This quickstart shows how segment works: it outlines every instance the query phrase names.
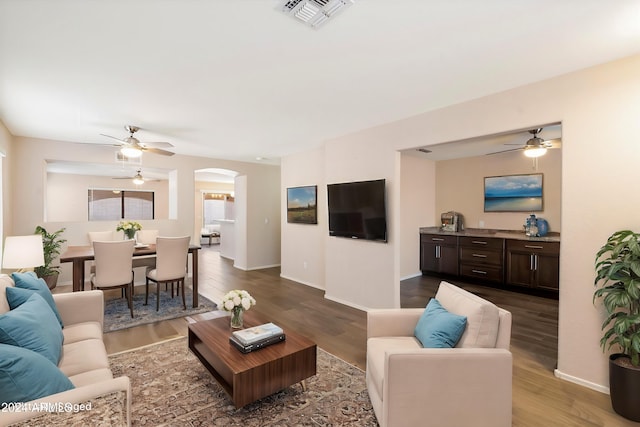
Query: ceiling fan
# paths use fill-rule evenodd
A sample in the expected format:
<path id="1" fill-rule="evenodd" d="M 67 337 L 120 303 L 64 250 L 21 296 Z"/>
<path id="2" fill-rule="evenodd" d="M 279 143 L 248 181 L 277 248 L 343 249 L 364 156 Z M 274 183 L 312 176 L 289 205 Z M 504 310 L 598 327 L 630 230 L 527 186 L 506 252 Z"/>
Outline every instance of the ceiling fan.
<path id="1" fill-rule="evenodd" d="M 532 129 L 528 131 L 532 136 L 524 145 L 520 144 L 514 144 L 508 143 L 503 145 L 519 145 L 519 148 L 511 149 L 493 153 L 489 153 L 489 155 L 502 153 L 520 150 L 524 150 L 524 155 L 531 158 L 535 158 L 544 155 L 549 148 L 556 148 L 561 141 L 560 138 L 545 140 L 537 136 L 544 128 L 538 128 L 536 129 Z"/>
<path id="2" fill-rule="evenodd" d="M 123 179 L 132 180 L 132 182 L 136 185 L 141 185 L 145 183 L 146 182 L 151 181 L 153 180 L 146 179 L 142 176 L 141 171 L 141 169 L 138 169 L 136 173 L 133 177 L 115 177 L 112 179 Z"/>
<path id="3" fill-rule="evenodd" d="M 118 138 L 110 135 L 100 134 L 100 135 L 120 141 L 117 146 L 121 146 L 120 152 L 125 156 L 135 158 L 141 156 L 143 152 L 148 152 L 162 155 L 171 156 L 175 154 L 173 152 L 165 150 L 159 147 L 163 147 L 168 148 L 174 146 L 167 142 L 147 142 L 143 143 L 133 136 L 141 128 L 131 125 L 125 125 L 125 130 L 129 131 L 129 136 L 123 139 Z"/>

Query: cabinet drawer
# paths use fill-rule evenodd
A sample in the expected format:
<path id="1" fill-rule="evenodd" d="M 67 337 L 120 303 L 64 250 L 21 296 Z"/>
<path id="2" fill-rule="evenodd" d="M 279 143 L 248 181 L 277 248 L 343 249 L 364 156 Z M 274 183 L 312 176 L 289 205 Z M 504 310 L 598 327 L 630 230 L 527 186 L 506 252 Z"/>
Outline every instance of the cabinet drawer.
<path id="1" fill-rule="evenodd" d="M 531 253 L 538 253 L 559 254 L 560 242 L 543 242 L 539 241 L 519 240 L 514 240 L 508 239 L 506 244 L 507 248 L 507 252 L 512 250 Z"/>
<path id="2" fill-rule="evenodd" d="M 430 234 L 421 234 L 421 242 L 426 243 L 431 243 L 443 245 L 457 245 L 457 236 L 448 235 Z"/>
<path id="3" fill-rule="evenodd" d="M 460 247 L 460 256 L 461 262 L 468 264 L 473 264 L 490 265 L 501 266 L 503 263 L 503 255 L 502 251 L 493 250 L 489 250 L 478 248 Z"/>
<path id="4" fill-rule="evenodd" d="M 483 279 L 489 281 L 501 282 L 503 280 L 502 275 L 502 268 L 493 266 L 479 266 L 475 265 L 461 264 L 460 267 L 460 275 L 479 279 Z"/>
<path id="5" fill-rule="evenodd" d="M 504 240 L 500 238 L 471 237 L 460 237 L 459 244 L 462 246 L 477 248 L 496 249 L 502 250 Z"/>

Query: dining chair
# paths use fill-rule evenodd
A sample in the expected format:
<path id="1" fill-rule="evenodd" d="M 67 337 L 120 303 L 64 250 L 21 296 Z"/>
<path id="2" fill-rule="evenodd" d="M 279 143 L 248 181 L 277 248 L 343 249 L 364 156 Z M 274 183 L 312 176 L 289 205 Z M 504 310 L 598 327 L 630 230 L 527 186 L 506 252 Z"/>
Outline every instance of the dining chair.
<path id="1" fill-rule="evenodd" d="M 120 241 L 93 241 L 95 268 L 95 273 L 91 275 L 91 288 L 100 290 L 119 289 L 123 289 L 129 307 L 132 319 L 134 317 L 133 308 L 133 291 L 134 293 L 133 281 L 134 277 L 132 267 L 132 259 L 135 242 L 132 240 L 124 240 Z"/>
<path id="2" fill-rule="evenodd" d="M 95 231 L 91 232 L 87 232 L 88 236 L 90 245 L 93 245 L 93 241 L 115 241 L 117 236 L 116 232 L 110 231 Z M 90 260 L 90 274 L 95 274 L 95 262 Z"/>
<path id="3" fill-rule="evenodd" d="M 138 230 L 136 236 L 136 240 L 137 244 L 145 245 L 156 244 L 156 240 L 159 234 L 159 230 Z M 156 267 L 156 255 L 149 255 L 147 256 L 136 256 L 133 260 L 133 268 L 142 267 L 146 267 L 152 269 Z"/>
<path id="4" fill-rule="evenodd" d="M 182 298 L 183 308 L 186 309 L 185 294 L 185 277 L 187 273 L 187 261 L 190 236 L 182 237 L 158 237 L 156 241 L 156 269 L 147 269 L 145 291 L 145 306 L 148 302 L 149 286 L 150 281 L 156 283 L 156 311 L 159 311 L 160 288 L 160 284 L 171 284 L 173 293 L 173 284 L 177 284 L 177 292 L 180 293 L 180 288 L 182 285 Z"/>

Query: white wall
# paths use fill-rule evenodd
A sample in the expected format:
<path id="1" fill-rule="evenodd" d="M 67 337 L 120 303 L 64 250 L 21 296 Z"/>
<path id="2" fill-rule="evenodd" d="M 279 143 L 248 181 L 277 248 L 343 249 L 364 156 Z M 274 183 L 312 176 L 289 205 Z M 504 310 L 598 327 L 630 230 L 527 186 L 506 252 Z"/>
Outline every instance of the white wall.
<path id="1" fill-rule="evenodd" d="M 561 212 L 562 234 L 560 270 L 560 298 L 558 375 L 605 391 L 608 383 L 607 358 L 599 348 L 601 313 L 592 305 L 595 254 L 611 233 L 621 228 L 640 229 L 640 198 L 636 197 L 635 184 L 640 178 L 638 138 L 640 134 L 638 111 L 640 104 L 640 55 L 434 111 L 332 140 L 327 143 L 324 160 L 327 182 L 374 178 L 394 178 L 397 174 L 394 150 L 405 149 L 526 128 L 543 123 L 562 122 L 562 201 Z M 325 238 L 327 296 L 335 296 L 355 306 L 374 307 L 393 307 L 398 299 L 399 263 L 397 237 L 392 232 L 388 245 Z M 400 211 L 401 200 L 391 193 L 392 212 Z M 392 219 L 393 227 L 403 229 L 402 214 Z"/>

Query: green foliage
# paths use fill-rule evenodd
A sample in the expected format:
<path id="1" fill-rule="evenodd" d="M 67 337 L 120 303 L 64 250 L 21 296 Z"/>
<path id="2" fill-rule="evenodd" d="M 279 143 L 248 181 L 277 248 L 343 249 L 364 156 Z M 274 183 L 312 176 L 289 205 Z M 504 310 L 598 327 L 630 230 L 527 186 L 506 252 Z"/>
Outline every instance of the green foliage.
<path id="1" fill-rule="evenodd" d="M 60 253 L 62 245 L 67 241 L 60 236 L 65 231 L 65 227 L 53 233 L 48 233 L 46 229 L 38 225 L 35 230 L 34 234 L 39 234 L 42 236 L 44 256 L 44 265 L 33 268 L 38 277 L 43 277 L 58 273 L 59 273 L 59 266 L 52 266 L 52 262 Z"/>
<path id="2" fill-rule="evenodd" d="M 613 346 L 618 346 L 622 352 L 630 357 L 634 366 L 639 366 L 640 360 L 640 234 L 627 230 L 616 232 L 609 237 L 605 245 L 598 251 L 595 262 L 596 276 L 594 283 L 596 289 L 593 296 L 594 304 L 597 300 L 601 300 L 608 315 L 602 324 L 603 336 L 600 341 L 603 350 L 609 349 Z"/>

